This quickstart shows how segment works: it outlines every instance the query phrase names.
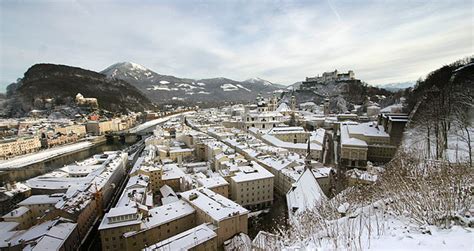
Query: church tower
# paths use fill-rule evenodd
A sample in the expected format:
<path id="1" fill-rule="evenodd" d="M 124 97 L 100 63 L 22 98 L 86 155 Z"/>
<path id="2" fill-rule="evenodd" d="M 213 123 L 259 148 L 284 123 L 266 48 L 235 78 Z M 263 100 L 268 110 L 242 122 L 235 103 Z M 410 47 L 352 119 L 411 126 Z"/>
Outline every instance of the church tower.
<path id="1" fill-rule="evenodd" d="M 305 160 L 305 164 L 304 168 L 305 170 L 310 169 L 312 169 L 311 162 L 311 152 L 310 145 L 310 141 L 308 138 L 307 153 Z"/>

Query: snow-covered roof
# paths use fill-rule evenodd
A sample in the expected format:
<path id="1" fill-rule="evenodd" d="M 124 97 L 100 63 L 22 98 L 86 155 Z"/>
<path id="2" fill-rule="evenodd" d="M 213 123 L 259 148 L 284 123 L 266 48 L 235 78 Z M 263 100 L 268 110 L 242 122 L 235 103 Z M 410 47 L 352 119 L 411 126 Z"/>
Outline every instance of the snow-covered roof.
<path id="1" fill-rule="evenodd" d="M 228 182 L 222 177 L 218 175 L 215 175 L 208 178 L 199 178 L 195 180 L 198 182 L 199 186 L 200 185 L 207 188 L 211 189 L 217 187 L 228 185 Z"/>
<path id="2" fill-rule="evenodd" d="M 276 110 L 278 112 L 290 112 L 291 110 L 289 106 L 285 103 L 284 102 L 280 104 Z"/>
<path id="3" fill-rule="evenodd" d="M 194 213 L 195 209 L 187 202 L 182 200 L 180 200 L 164 205 L 150 209 L 148 213 L 148 218 L 142 222 L 146 228 L 150 228 L 167 223 L 186 216 Z"/>
<path id="4" fill-rule="evenodd" d="M 202 211 L 209 215 L 212 219 L 219 221 L 233 216 L 238 215 L 248 214 L 248 210 L 244 208 L 238 204 L 229 199 L 206 188 L 198 188 L 181 193 L 182 197 L 191 204 L 198 208 Z"/>
<path id="5" fill-rule="evenodd" d="M 216 237 L 218 235 L 206 224 L 202 224 L 196 227 L 195 227 L 183 232 L 164 240 L 150 246 L 143 250 L 149 251 L 154 250 L 161 250 L 165 251 L 172 250 L 188 250 Z"/>
<path id="6" fill-rule="evenodd" d="M 51 195 L 33 195 L 24 200 L 17 204 L 20 206 L 34 205 L 41 204 L 55 204 L 59 201 L 63 199 L 63 195 L 65 194 L 55 194 Z"/>
<path id="7" fill-rule="evenodd" d="M 346 123 L 343 124 L 341 124 L 340 133 L 341 131 L 341 145 L 344 146 L 353 146 L 367 148 L 367 143 L 364 141 L 350 136 L 348 127 L 353 126 Z"/>
<path id="8" fill-rule="evenodd" d="M 286 127 L 284 126 L 280 126 L 278 127 L 274 127 L 268 131 L 268 134 L 279 134 L 296 133 L 306 133 L 304 128 L 302 127 L 297 126 L 289 127 L 291 126 Z"/>
<path id="9" fill-rule="evenodd" d="M 167 164 L 163 166 L 163 169 L 162 180 L 178 179 L 184 177 L 185 175 L 185 173 L 175 164 Z"/>
<path id="10" fill-rule="evenodd" d="M 305 143 L 294 143 L 283 141 L 276 137 L 272 135 L 268 134 L 265 134 L 261 136 L 263 140 L 269 143 L 274 146 L 283 148 L 288 149 L 294 149 L 303 150 L 307 149 L 307 144 Z M 310 146 L 311 150 L 317 150 L 321 151 L 322 149 L 322 145 L 318 144 L 310 143 Z"/>
<path id="11" fill-rule="evenodd" d="M 258 164 L 256 162 L 252 161 L 250 166 L 237 166 L 238 171 L 231 177 L 232 180 L 238 183 L 264 179 L 269 179 L 274 177 L 274 175 L 270 172 Z"/>
<path id="12" fill-rule="evenodd" d="M 297 214 L 312 208 L 316 206 L 327 198 L 320 187 L 319 184 L 310 169 L 306 169 L 303 173 L 299 178 L 293 185 L 286 195 L 288 207 L 288 211 L 293 214 Z"/>
<path id="13" fill-rule="evenodd" d="M 11 218 L 15 218 L 20 217 L 29 211 L 29 208 L 28 208 L 24 206 L 19 206 L 21 207 L 12 210 L 8 213 L 3 216 L 2 218 L 6 219 Z"/>

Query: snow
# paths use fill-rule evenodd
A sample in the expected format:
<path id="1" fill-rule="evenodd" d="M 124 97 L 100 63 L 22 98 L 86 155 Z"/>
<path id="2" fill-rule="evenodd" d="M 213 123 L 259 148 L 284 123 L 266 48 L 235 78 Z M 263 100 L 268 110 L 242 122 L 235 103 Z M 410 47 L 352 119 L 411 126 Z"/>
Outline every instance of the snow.
<path id="1" fill-rule="evenodd" d="M 290 112 L 291 110 L 289 106 L 285 103 L 281 103 L 276 110 L 278 112 Z"/>
<path id="2" fill-rule="evenodd" d="M 25 214 L 29 211 L 29 208 L 28 208 L 24 206 L 21 206 L 17 208 L 4 215 L 2 218 L 6 219 L 9 218 L 15 218 L 20 217 Z"/>
<path id="3" fill-rule="evenodd" d="M 186 202 L 182 200 L 178 200 L 178 201 L 157 207 L 153 208 L 149 210 L 149 216 L 145 222 L 144 220 L 144 225 L 148 228 L 152 228 L 175 220 L 186 216 L 194 213 L 195 209 L 191 205 Z"/>
<path id="4" fill-rule="evenodd" d="M 185 200 L 210 216 L 213 220 L 219 221 L 237 215 L 241 215 L 248 214 L 248 210 L 244 208 L 238 204 L 229 199 L 206 188 L 198 188 L 181 193 L 181 195 Z"/>
<path id="5" fill-rule="evenodd" d="M 206 84 L 204 83 L 198 82 L 197 85 L 202 86 L 206 86 Z"/>
<path id="6" fill-rule="evenodd" d="M 238 87 L 232 84 L 224 84 L 219 87 L 223 89 L 223 91 L 235 91 L 239 89 Z"/>
<path id="7" fill-rule="evenodd" d="M 202 94 L 208 95 L 211 93 L 209 92 L 204 91 L 200 91 L 197 93 Z"/>
<path id="8" fill-rule="evenodd" d="M 0 170 L 4 169 L 19 168 L 49 159 L 58 156 L 68 153 L 88 148 L 93 145 L 90 141 L 85 141 L 64 146 L 60 146 L 48 149 L 38 152 L 26 155 L 23 155 L 15 158 L 0 162 Z"/>
<path id="9" fill-rule="evenodd" d="M 168 87 L 167 86 L 163 86 L 153 85 L 153 87 L 151 88 L 147 88 L 147 90 L 151 90 L 155 91 L 158 90 L 164 91 L 168 91 L 172 90 Z"/>
<path id="10" fill-rule="evenodd" d="M 367 144 L 365 141 L 352 137 L 349 134 L 349 127 L 354 125 L 348 123 L 345 123 L 341 124 L 341 130 L 340 128 L 341 134 L 341 145 L 348 146 L 352 146 L 363 147 L 367 148 L 368 145 Z"/>
<path id="11" fill-rule="evenodd" d="M 163 81 L 159 81 L 159 83 L 165 85 L 170 83 L 170 82 L 162 80 Z"/>
<path id="12" fill-rule="evenodd" d="M 288 211 L 290 215 L 296 215 L 302 213 L 307 210 L 309 210 L 316 206 L 317 206 L 327 199 L 325 195 L 319 185 L 311 170 L 307 169 L 299 178 L 296 182 L 288 192 L 286 196 L 287 199 Z"/>
<path id="13" fill-rule="evenodd" d="M 19 206 L 24 206 L 42 204 L 55 204 L 62 199 L 63 194 L 54 194 L 52 195 L 33 195 L 18 203 Z"/>
<path id="14" fill-rule="evenodd" d="M 303 150 L 307 149 L 307 144 L 305 143 L 292 143 L 284 141 L 281 140 L 272 135 L 266 134 L 261 136 L 263 140 L 274 146 L 283 148 L 288 149 L 296 149 Z M 322 150 L 322 146 L 318 144 L 316 144 L 310 143 L 310 146 L 311 150 L 317 150 L 321 151 Z"/>
<path id="15" fill-rule="evenodd" d="M 241 85 L 242 84 L 238 84 L 236 85 L 242 89 L 247 90 L 245 91 L 251 92 L 251 90 Z"/>
<path id="16" fill-rule="evenodd" d="M 329 220 L 319 223 L 325 225 L 322 229 L 317 226 L 312 227 L 313 231 L 303 239 L 294 239 L 290 236 L 283 236 L 288 239 L 279 243 L 281 250 L 473 250 L 474 246 L 473 237 L 473 228 L 469 227 L 463 227 L 455 225 L 448 229 L 443 229 L 433 226 L 424 225 L 422 226 L 411 223 L 410 219 L 402 216 L 395 216 L 386 205 L 386 201 L 380 200 L 363 207 L 357 208 L 351 211 L 348 204 L 344 203 L 338 206 L 338 211 L 347 215 L 335 220 Z M 303 231 L 309 226 L 302 224 L 296 226 L 292 231 Z"/>
<path id="17" fill-rule="evenodd" d="M 202 224 L 196 227 L 195 227 L 183 232 L 164 240 L 150 246 L 143 250 L 149 251 L 156 250 L 188 250 L 216 237 L 218 235 L 206 224 Z"/>
<path id="18" fill-rule="evenodd" d="M 274 177 L 274 175 L 264 168 L 258 164 L 256 162 L 252 161 L 252 166 L 237 166 L 238 172 L 235 172 L 231 179 L 238 183 L 242 182 L 246 182 L 263 179 L 270 179 Z"/>
<path id="19" fill-rule="evenodd" d="M 228 185 L 229 185 L 227 181 L 222 177 L 220 175 L 216 175 L 208 178 L 199 178 L 195 180 L 198 182 L 199 186 L 200 185 L 207 188 L 211 189 L 217 187 Z"/>

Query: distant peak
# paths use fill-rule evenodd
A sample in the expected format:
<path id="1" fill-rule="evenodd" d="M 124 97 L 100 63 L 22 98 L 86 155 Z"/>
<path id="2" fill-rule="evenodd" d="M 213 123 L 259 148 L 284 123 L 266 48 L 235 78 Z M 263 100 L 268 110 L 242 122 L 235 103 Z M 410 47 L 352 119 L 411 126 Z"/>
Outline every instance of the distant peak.
<path id="1" fill-rule="evenodd" d="M 253 78 L 248 79 L 243 82 L 257 83 L 261 83 L 265 85 L 273 85 L 273 83 L 267 80 L 265 80 L 261 78 L 257 77 L 253 77 Z"/>

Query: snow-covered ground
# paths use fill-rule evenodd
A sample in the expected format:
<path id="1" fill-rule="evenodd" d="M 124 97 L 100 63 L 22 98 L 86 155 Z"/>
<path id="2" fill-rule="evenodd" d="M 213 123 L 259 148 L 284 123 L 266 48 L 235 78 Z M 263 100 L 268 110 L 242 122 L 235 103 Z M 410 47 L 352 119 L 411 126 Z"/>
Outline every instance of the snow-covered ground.
<path id="1" fill-rule="evenodd" d="M 421 226 L 411 223 L 408 219 L 390 213 L 388 209 L 381 200 L 368 206 L 351 211 L 346 216 L 336 220 L 325 223 L 323 229 L 316 225 L 314 225 L 314 232 L 297 241 L 294 235 L 286 240 L 291 245 L 284 245 L 283 250 L 419 250 L 473 250 L 474 246 L 474 237 L 473 228 L 455 225 L 448 229 L 442 229 L 435 226 Z M 301 223 L 301 226 L 293 230 L 295 233 L 298 229 L 304 232 L 311 223 Z"/>
<path id="2" fill-rule="evenodd" d="M 46 160 L 52 157 L 55 157 L 67 153 L 91 147 L 93 144 L 87 141 L 85 142 L 81 142 L 68 145 L 64 146 L 55 147 L 38 152 L 21 156 L 11 159 L 0 162 L 0 169 L 13 168 L 18 168 Z"/>
<path id="3" fill-rule="evenodd" d="M 416 126 L 408 129 L 404 132 L 404 134 L 402 145 L 405 151 L 413 151 L 422 153 L 424 158 L 434 158 L 436 155 L 436 140 L 433 131 L 432 133 L 430 143 L 430 157 L 428 154 L 427 134 L 423 127 Z M 447 160 L 452 163 L 459 163 L 463 162 L 465 163 L 469 161 L 469 150 L 466 136 L 465 132 L 461 131 L 457 131 L 451 130 L 448 136 L 448 149 L 444 153 Z M 474 134 L 474 128 L 470 128 L 470 134 L 472 138 Z"/>

